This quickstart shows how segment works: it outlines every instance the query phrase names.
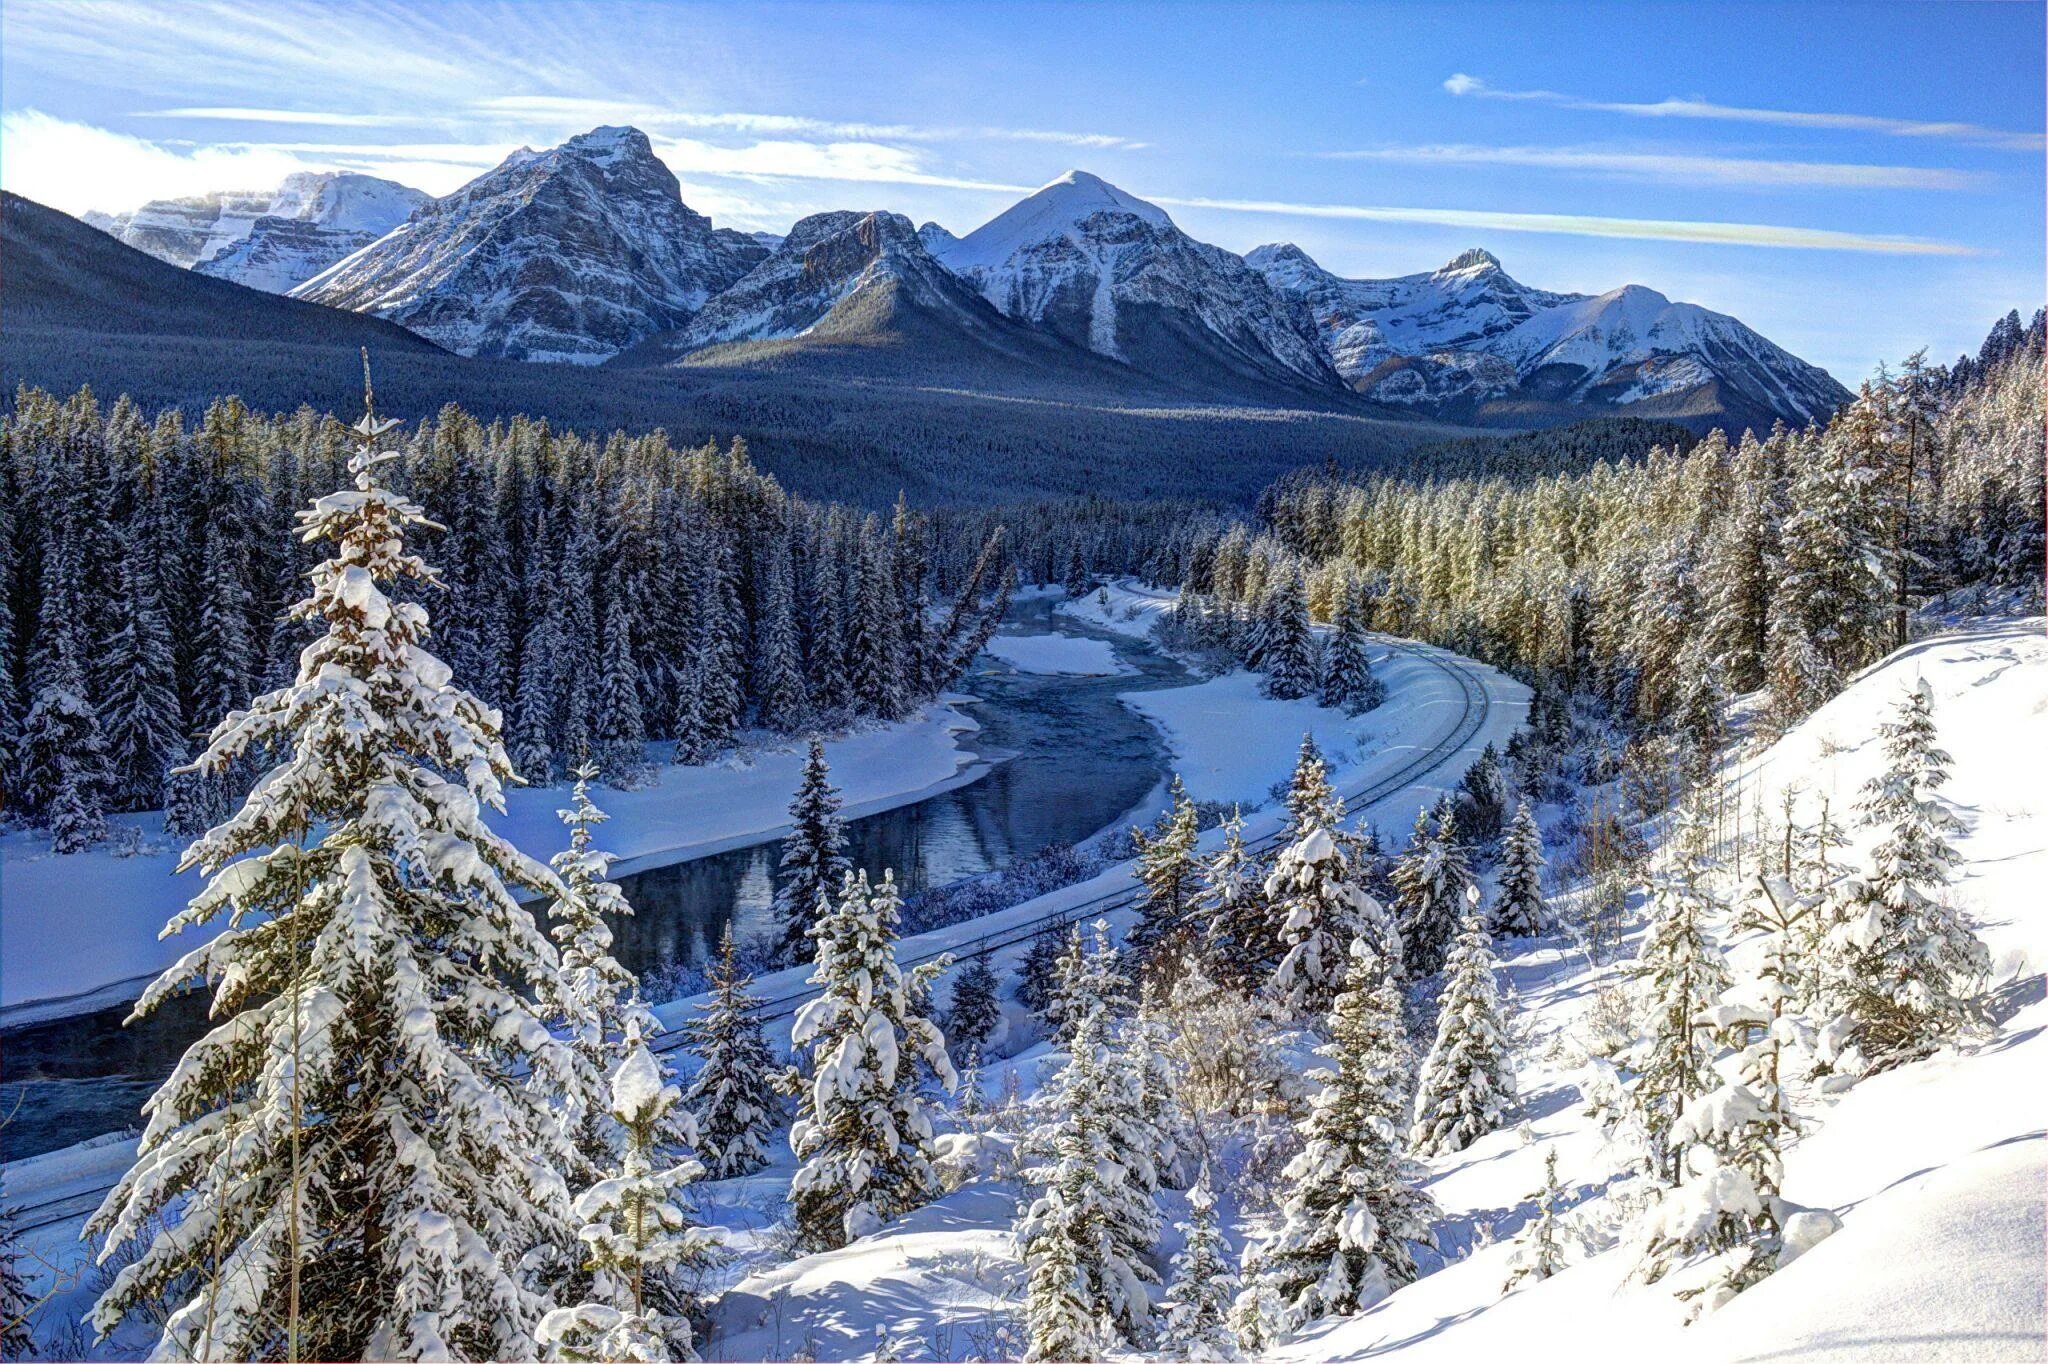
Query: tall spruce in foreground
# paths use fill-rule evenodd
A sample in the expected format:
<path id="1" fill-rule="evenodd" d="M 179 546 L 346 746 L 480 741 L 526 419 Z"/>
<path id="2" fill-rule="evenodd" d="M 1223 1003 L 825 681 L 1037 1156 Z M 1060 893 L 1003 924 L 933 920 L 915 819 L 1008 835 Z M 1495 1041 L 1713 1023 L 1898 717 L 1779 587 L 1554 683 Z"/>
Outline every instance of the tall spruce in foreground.
<path id="1" fill-rule="evenodd" d="M 1173 1257 L 1166 1301 L 1166 1317 L 1161 1343 L 1169 1358 L 1186 1361 L 1234 1361 L 1240 1356 L 1227 1319 L 1238 1288 L 1236 1274 L 1230 1264 L 1216 1214 L 1216 1200 L 1206 1163 L 1189 1195 L 1190 1217 L 1179 1225 L 1184 1247 Z"/>
<path id="2" fill-rule="evenodd" d="M 578 1197 L 573 1212 L 583 1223 L 579 1238 L 594 1274 L 591 1300 L 549 1311 L 538 1326 L 537 1342 L 552 1360 L 593 1362 L 690 1360 L 695 1358 L 688 1319 L 659 1310 L 657 1282 L 683 1267 L 706 1262 L 724 1234 L 694 1225 L 676 1199 L 681 1188 L 705 1174 L 695 1159 L 658 1169 L 653 1158 L 662 1131 L 678 1121 L 679 1090 L 665 1082 L 659 1064 L 636 1033 L 627 1040 L 627 1051 L 610 1086 L 610 1115 L 626 1135 L 619 1170 Z"/>
<path id="3" fill-rule="evenodd" d="M 715 1180 L 750 1174 L 769 1163 L 769 1146 L 781 1106 L 773 1085 L 773 1058 L 759 1018 L 760 1000 L 748 991 L 752 981 L 739 969 L 732 929 L 728 921 L 711 975 L 711 1001 L 699 1007 L 703 1016 L 685 1025 L 691 1048 L 700 1063 L 685 1099 L 698 1131 L 697 1151 Z"/>
<path id="4" fill-rule="evenodd" d="M 573 1184 L 582 1188 L 621 1158 L 625 1136 L 611 1117 L 612 1073 L 625 1054 L 628 1035 L 652 1035 L 660 1026 L 640 999 L 637 979 L 612 955 L 613 935 L 605 916 L 629 916 L 633 910 L 620 888 L 609 879 L 611 854 L 593 848 L 593 828 L 609 818 L 589 798 L 589 784 L 599 773 L 594 764 L 578 765 L 571 806 L 557 812 L 570 831 L 570 847 L 550 859 L 565 891 L 550 907 L 551 933 L 559 951 L 565 996 L 562 1002 L 577 1086 L 568 1096 L 577 1151 L 583 1163 Z"/>
<path id="5" fill-rule="evenodd" d="M 1305 1144 L 1284 1169 L 1279 1228 L 1248 1252 L 1246 1269 L 1254 1304 L 1263 1296 L 1274 1316 L 1256 1323 L 1261 1341 L 1291 1334 L 1320 1317 L 1361 1312 L 1417 1277 L 1413 1247 L 1434 1245 L 1434 1202 L 1419 1185 L 1419 1173 L 1405 1155 L 1405 1129 L 1410 1097 L 1402 997 L 1386 966 L 1362 938 L 1352 944 L 1349 968 L 1328 1020 L 1329 1042 L 1317 1051 L 1333 1064 L 1310 1074 L 1322 1086 L 1299 1130 Z"/>
<path id="6" fill-rule="evenodd" d="M 1475 889 L 1447 964 L 1447 983 L 1440 1001 L 1435 1041 L 1425 1059 L 1418 1084 L 1411 1141 L 1418 1155 L 1452 1154 L 1503 1125 L 1516 1088 L 1495 974 L 1495 960 Z"/>
<path id="7" fill-rule="evenodd" d="M 141 1244 L 98 1302 L 93 1321 L 103 1335 L 135 1309 L 177 1292 L 155 1353 L 178 1358 L 531 1358 L 544 1302 L 525 1281 L 517 1259 L 533 1246 L 566 1242 L 568 1143 L 545 1097 L 573 1085 L 566 1048 L 551 1037 L 534 1002 L 563 994 L 556 954 L 512 889 L 559 897 L 561 881 L 492 833 L 481 818 L 512 774 L 493 711 L 453 684 L 447 667 L 426 651 L 427 611 L 387 594 L 397 583 L 437 581 L 403 542 L 422 510 L 378 483 L 377 469 L 397 456 L 371 444 L 393 427 L 365 411 L 351 486 L 299 513 L 304 537 L 336 542 L 294 615 L 327 628 L 302 656 L 297 681 L 221 721 L 197 764 L 216 772 L 263 751 L 281 755 L 240 810 L 188 848 L 180 867 L 201 866 L 212 879 L 166 931 L 227 919 L 227 929 L 164 973 L 136 1005 L 141 1017 L 193 982 L 214 981 L 216 1029 L 194 1045 L 150 1102 L 137 1161 L 86 1226 L 104 1239 L 103 1262 L 133 1239 Z M 176 1202 L 175 1226 L 156 1220 Z"/>
<path id="8" fill-rule="evenodd" d="M 1541 834 L 1526 798 L 1519 802 L 1502 840 L 1497 895 L 1492 911 L 1492 928 L 1503 936 L 1533 936 L 1544 931 L 1549 915 L 1540 889 L 1543 864 Z"/>
<path id="9" fill-rule="evenodd" d="M 1977 1000 L 1990 965 L 1988 950 L 1946 898 L 1956 854 L 1947 839 L 1962 827 L 1939 802 L 1937 791 L 1948 779 L 1949 755 L 1940 747 L 1932 712 L 1932 691 L 1923 679 L 1911 687 L 1880 730 L 1886 767 L 1864 786 L 1859 809 L 1866 826 L 1882 831 L 1858 907 L 1831 934 L 1831 948 L 1847 953 L 1846 1004 L 1865 1055 L 1881 1065 L 1915 1058 L 1967 1034 L 1978 1018 Z"/>
<path id="10" fill-rule="evenodd" d="M 782 844 L 774 906 L 783 927 L 780 949 L 781 960 L 794 963 L 812 960 L 812 930 L 823 900 L 828 902 L 852 867 L 844 852 L 846 840 L 839 793 L 831 784 L 822 740 L 811 738 L 798 789 L 789 808 L 793 827 Z"/>
<path id="11" fill-rule="evenodd" d="M 837 902 L 813 930 L 816 952 L 811 982 L 820 992 L 796 1012 L 791 1045 L 804 1050 L 810 1073 L 796 1086 L 800 1109 L 789 1139 L 800 1164 L 790 1187 L 799 1243 L 809 1250 L 836 1249 L 926 1202 L 938 1188 L 931 1162 L 934 1106 L 924 1092 L 931 1081 L 950 1091 L 956 1082 L 941 1030 L 917 1007 L 937 964 L 905 974 L 894 959 L 899 902 L 892 873 L 872 887 L 863 871 L 847 879 Z"/>

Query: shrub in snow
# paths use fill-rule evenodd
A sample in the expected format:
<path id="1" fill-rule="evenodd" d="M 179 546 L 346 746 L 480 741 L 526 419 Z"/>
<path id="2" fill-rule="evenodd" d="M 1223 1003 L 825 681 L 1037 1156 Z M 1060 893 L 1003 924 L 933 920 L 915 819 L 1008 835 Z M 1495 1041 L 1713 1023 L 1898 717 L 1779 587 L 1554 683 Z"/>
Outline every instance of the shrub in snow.
<path id="1" fill-rule="evenodd" d="M 611 1083 L 610 1115 L 625 1134 L 623 1158 L 616 1175 L 600 1180 L 576 1199 L 574 1213 L 583 1224 L 578 1237 L 593 1275 L 591 1299 L 546 1313 L 535 1338 L 550 1359 L 578 1361 L 660 1361 L 695 1358 L 687 1319 L 656 1309 L 655 1280 L 668 1278 L 676 1269 L 707 1262 L 724 1233 L 693 1225 L 676 1198 L 680 1190 L 705 1172 L 694 1159 L 658 1170 L 651 1159 L 660 1131 L 672 1123 L 681 1097 L 636 1033 L 629 1035 L 627 1053 Z"/>
<path id="2" fill-rule="evenodd" d="M 739 968 L 731 924 L 727 923 L 711 978 L 711 1001 L 699 1007 L 703 1015 L 684 1026 L 699 1066 L 684 1100 L 698 1130 L 696 1149 L 714 1179 L 727 1179 L 750 1173 L 768 1164 L 768 1147 L 783 1108 L 773 1086 L 773 1057 L 762 1031 L 758 999 L 749 992 L 751 981 Z"/>
<path id="3" fill-rule="evenodd" d="M 1520 801 L 1502 839 L 1497 895 L 1492 910 L 1493 931 L 1504 936 L 1532 936 L 1543 932 L 1549 917 L 1540 886 L 1543 864 L 1541 834 L 1527 800 Z"/>
<path id="4" fill-rule="evenodd" d="M 1680 1298 L 1698 1299 L 1694 1312 L 1711 1311 L 1774 1270 L 1779 1248 L 1777 1242 L 1776 1190 L 1780 1172 L 1776 1119 L 1745 1084 L 1725 1084 L 1692 1104 L 1673 1124 L 1668 1139 L 1681 1160 L 1681 1180 L 1653 1203 L 1643 1223 L 1641 1276 L 1650 1283 L 1670 1278 Z"/>
<path id="5" fill-rule="evenodd" d="M 811 960 L 813 925 L 820 911 L 852 868 L 844 853 L 845 836 L 839 792 L 831 786 L 822 741 L 812 738 L 797 791 L 789 810 L 793 827 L 782 843 L 774 904 L 777 916 L 783 925 L 782 958 L 792 963 Z"/>
<path id="6" fill-rule="evenodd" d="M 1350 965 L 1328 1020 L 1329 1043 L 1317 1050 L 1333 1064 L 1310 1075 L 1322 1085 L 1300 1127 L 1305 1146 L 1286 1167 L 1278 1230 L 1248 1251 L 1246 1272 L 1252 1291 L 1272 1305 L 1258 1310 L 1257 1338 L 1245 1338 L 1246 1349 L 1297 1330 L 1318 1317 L 1359 1313 L 1416 1277 L 1413 1246 L 1434 1244 L 1434 1202 L 1419 1186 L 1419 1173 L 1404 1153 L 1410 1094 L 1401 994 L 1385 965 L 1362 937 L 1351 945 Z"/>
<path id="7" fill-rule="evenodd" d="M 841 1247 L 929 1200 L 937 1184 L 930 1162 L 934 1108 L 923 1092 L 928 1076 L 950 1091 L 956 1080 L 941 1032 L 915 1005 L 937 964 L 904 975 L 894 958 L 898 896 L 890 873 L 875 887 L 862 871 L 845 879 L 839 900 L 813 928 L 814 969 L 809 979 L 820 991 L 796 1013 L 791 1040 L 808 1062 L 809 1076 L 796 1085 L 800 1108 L 789 1139 L 800 1164 L 790 1187 L 799 1244 L 812 1251 Z"/>
<path id="8" fill-rule="evenodd" d="M 1421 1069 L 1410 1141 L 1418 1154 L 1437 1155 L 1455 1152 L 1502 1125 L 1515 1093 L 1514 1072 L 1501 1014 L 1494 958 L 1475 890 L 1447 966 L 1447 982 L 1439 1003 L 1436 1037 Z"/>
<path id="9" fill-rule="evenodd" d="M 266 753 L 275 759 L 239 811 L 191 845 L 180 863 L 212 878 L 167 931 L 226 918 L 225 929 L 161 976 L 136 1006 L 145 1015 L 191 982 L 214 982 L 217 1028 L 191 1047 L 150 1102 L 137 1161 L 87 1225 L 111 1256 L 133 1237 L 145 1243 L 100 1299 L 93 1317 L 100 1332 L 178 1287 L 156 1351 L 185 1358 L 249 1358 L 283 1349 L 300 1358 L 532 1357 L 543 1302 L 519 1270 L 528 1249 L 572 1241 L 562 1174 L 574 1157 L 547 1096 L 574 1090 L 568 1049 L 551 1036 L 534 1002 L 564 997 L 556 952 L 511 888 L 559 898 L 561 880 L 493 835 L 481 817 L 512 773 L 493 710 L 453 684 L 448 667 L 427 651 L 426 609 L 387 594 L 395 582 L 437 582 L 403 537 L 425 514 L 377 482 L 377 468 L 397 456 L 370 447 L 392 425 L 365 414 L 349 487 L 299 513 L 304 537 L 336 542 L 293 616 L 326 628 L 302 655 L 296 681 L 222 720 L 197 764 L 214 773 Z M 144 1230 L 175 1202 L 176 1227 Z"/>
<path id="10" fill-rule="evenodd" d="M 1508 1292 L 1525 1280 L 1540 1280 L 1553 1276 L 1566 1266 L 1558 1213 L 1564 1191 L 1557 1174 L 1557 1154 L 1554 1148 L 1546 1152 L 1544 1185 L 1531 1195 L 1536 1205 L 1536 1214 L 1517 1237 L 1510 1255 L 1510 1271 L 1501 1291 Z"/>
<path id="11" fill-rule="evenodd" d="M 1178 1225 L 1184 1248 L 1172 1258 L 1160 1345 L 1169 1358 L 1187 1361 L 1230 1361 L 1240 1358 L 1228 1317 L 1238 1286 L 1217 1221 L 1216 1201 L 1206 1163 L 1189 1195 L 1190 1217 Z"/>

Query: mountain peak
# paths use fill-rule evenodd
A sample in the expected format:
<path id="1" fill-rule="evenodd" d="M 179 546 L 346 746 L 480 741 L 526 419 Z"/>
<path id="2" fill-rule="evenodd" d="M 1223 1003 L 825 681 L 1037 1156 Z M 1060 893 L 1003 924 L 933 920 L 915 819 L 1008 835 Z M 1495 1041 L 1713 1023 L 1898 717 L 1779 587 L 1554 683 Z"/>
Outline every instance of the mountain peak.
<path id="1" fill-rule="evenodd" d="M 635 127 L 604 125 L 572 137 L 563 143 L 559 150 L 570 151 L 604 166 L 622 159 L 652 158 L 653 154 L 650 140 L 645 133 Z"/>
<path id="2" fill-rule="evenodd" d="M 1501 270 L 1501 265 L 1497 258 L 1483 248 L 1472 248 L 1460 253 L 1435 273 L 1440 276 L 1453 274 L 1478 273 Z"/>
<path id="3" fill-rule="evenodd" d="M 1098 210 L 1128 213 L 1158 225 L 1170 225 L 1170 220 L 1163 210 L 1122 190 L 1090 172 L 1074 169 L 1049 182 L 1022 203 L 1055 204 L 1078 220 Z"/>

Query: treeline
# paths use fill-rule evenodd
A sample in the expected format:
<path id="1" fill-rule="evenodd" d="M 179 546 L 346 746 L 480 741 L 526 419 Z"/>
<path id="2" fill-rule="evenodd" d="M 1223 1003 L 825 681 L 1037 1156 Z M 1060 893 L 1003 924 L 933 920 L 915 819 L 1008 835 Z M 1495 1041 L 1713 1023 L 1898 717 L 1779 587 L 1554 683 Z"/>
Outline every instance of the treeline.
<path id="1" fill-rule="evenodd" d="M 645 766 L 648 739 L 675 739 L 678 761 L 699 761 L 750 725 L 782 732 L 899 717 L 952 682 L 994 627 L 1005 597 L 998 539 L 940 556 L 929 521 L 901 504 L 891 517 L 795 498 L 753 467 L 743 442 L 678 450 L 660 434 L 593 441 L 521 419 L 483 425 L 452 405 L 410 434 L 395 480 L 438 525 L 435 580 L 415 590 L 436 607 L 436 649 L 486 702 L 503 710 L 509 747 L 523 777 L 544 780 L 587 758 L 624 783 Z M 54 827 L 66 849 L 93 840 L 104 812 L 168 807 L 175 832 L 194 832 L 221 814 L 217 792 L 166 778 L 217 720 L 294 675 L 309 631 L 290 611 L 304 596 L 310 554 L 289 530 L 312 490 L 345 483 L 347 429 L 310 410 L 268 418 L 225 398 L 190 423 L 175 409 L 150 418 L 126 398 L 104 409 L 88 389 L 64 399 L 24 389 L 0 427 L 0 743 L 9 812 Z M 954 589 L 946 610 L 933 602 L 940 573 Z"/>
<path id="2" fill-rule="evenodd" d="M 1372 629 L 1431 640 L 1569 691 L 1596 693 L 1636 728 L 1690 733 L 1696 752 L 1712 752 L 1725 696 L 1767 687 L 1772 717 L 1789 725 L 1837 691 L 1854 672 L 1905 641 L 1914 601 L 1970 582 L 2039 586 L 2043 557 L 2043 362 L 2037 330 L 1962 382 L 1916 355 L 1895 374 L 1881 373 L 1827 424 L 1731 443 L 1717 431 L 1685 453 L 1658 447 L 1645 460 L 1528 482 L 1489 477 L 1421 483 L 1387 478 L 1356 484 L 1308 475 L 1286 480 L 1267 501 L 1265 529 L 1205 530 L 1181 568 L 1191 626 L 1247 655 L 1298 594 L 1317 618 L 1356 595 Z"/>

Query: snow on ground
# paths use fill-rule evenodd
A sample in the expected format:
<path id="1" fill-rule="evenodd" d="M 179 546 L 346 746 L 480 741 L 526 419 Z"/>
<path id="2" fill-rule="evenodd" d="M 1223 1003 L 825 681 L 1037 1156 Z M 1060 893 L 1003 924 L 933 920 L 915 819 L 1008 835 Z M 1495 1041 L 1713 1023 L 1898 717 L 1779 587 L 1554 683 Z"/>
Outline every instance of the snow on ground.
<path id="1" fill-rule="evenodd" d="M 30 830 L 0 835 L 0 1021 L 13 1025 L 120 1002 L 135 995 L 136 986 L 204 939 L 197 929 L 160 943 L 156 933 L 202 885 L 197 873 L 174 874 L 180 849 L 160 835 L 160 814 L 117 816 L 119 825 L 148 833 L 147 851 L 124 857 L 105 847 L 67 857 L 50 854 L 47 836 Z M 595 798 L 611 817 L 604 829 L 605 846 L 617 855 L 614 871 L 622 874 L 762 841 L 786 830 L 788 804 L 799 780 L 804 748 L 797 741 L 776 739 L 736 752 L 702 767 L 679 768 L 667 762 L 666 746 L 649 746 L 654 778 L 640 790 L 600 789 Z M 975 779 L 989 770 L 959 740 L 979 726 L 956 707 L 957 697 L 940 700 L 905 722 L 863 730 L 827 742 L 827 756 L 851 817 L 911 803 Z M 564 788 L 510 790 L 505 814 L 490 822 L 515 845 L 543 861 L 566 841 L 556 812 L 568 799 Z"/>
<path id="2" fill-rule="evenodd" d="M 1081 597 L 1062 601 L 1054 607 L 1054 612 L 1094 626 L 1140 639 L 1148 638 L 1155 624 L 1173 608 L 1178 596 L 1178 589 L 1152 587 L 1127 578 L 1112 581 Z M 1102 603 L 1106 595 L 1107 610 Z"/>
<path id="3" fill-rule="evenodd" d="M 1049 675 L 1103 676 L 1130 673 L 1136 671 L 1118 658 L 1113 645 L 1107 641 L 1090 637 L 1051 633 L 1047 634 L 997 634 L 988 641 L 983 651 L 1026 673 Z"/>

